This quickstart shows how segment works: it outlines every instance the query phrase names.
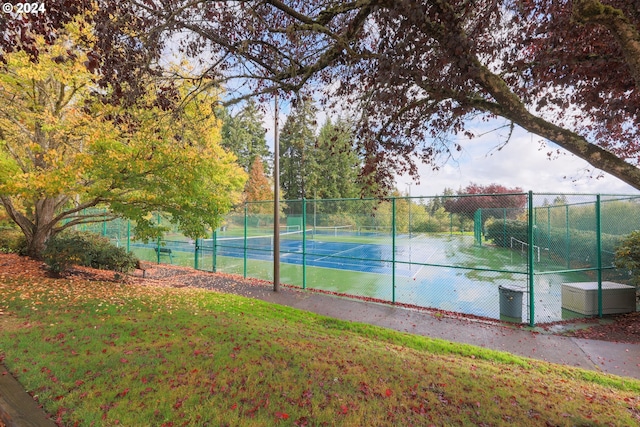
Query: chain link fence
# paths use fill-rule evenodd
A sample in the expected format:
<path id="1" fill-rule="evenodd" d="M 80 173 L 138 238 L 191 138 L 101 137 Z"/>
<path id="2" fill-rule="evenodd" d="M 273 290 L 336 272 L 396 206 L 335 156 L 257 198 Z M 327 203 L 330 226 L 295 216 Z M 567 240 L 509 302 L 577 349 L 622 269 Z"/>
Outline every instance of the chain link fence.
<path id="1" fill-rule="evenodd" d="M 162 240 L 145 244 L 134 240 L 131 226 L 122 220 L 95 225 L 92 231 L 108 236 L 118 245 L 127 247 L 143 260 L 192 266 L 198 269 L 273 281 L 274 230 L 278 229 L 280 238 L 280 281 L 285 284 L 340 294 L 534 325 L 580 317 L 636 311 L 637 305 L 636 290 L 630 272 L 616 268 L 613 264 L 616 248 L 624 237 L 640 227 L 640 196 L 544 194 L 519 193 L 515 194 L 391 198 L 383 200 L 370 199 L 300 200 L 282 202 L 276 229 L 274 225 L 273 202 L 248 203 L 227 216 L 223 225 L 207 238 L 195 241 L 185 238 L 161 214 L 156 217 L 157 223 L 171 227 Z"/>

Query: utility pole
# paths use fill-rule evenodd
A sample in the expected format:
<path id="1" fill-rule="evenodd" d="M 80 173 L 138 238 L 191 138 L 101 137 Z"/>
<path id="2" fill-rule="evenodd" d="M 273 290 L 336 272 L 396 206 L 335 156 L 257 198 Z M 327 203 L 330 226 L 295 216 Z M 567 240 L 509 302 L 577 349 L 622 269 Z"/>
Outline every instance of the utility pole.
<path id="1" fill-rule="evenodd" d="M 279 141 L 278 126 L 279 110 L 277 93 L 276 91 L 274 99 L 275 105 L 274 116 L 274 210 L 273 263 L 273 291 L 278 293 L 280 285 L 280 238 L 279 215 L 279 200 L 280 196 L 279 181 Z"/>
<path id="2" fill-rule="evenodd" d="M 412 202 L 411 195 L 411 183 L 408 183 L 408 197 L 409 195 L 408 202 L 409 202 L 408 207 L 408 209 L 409 235 L 410 240 L 412 237 L 412 225 L 411 206 Z"/>

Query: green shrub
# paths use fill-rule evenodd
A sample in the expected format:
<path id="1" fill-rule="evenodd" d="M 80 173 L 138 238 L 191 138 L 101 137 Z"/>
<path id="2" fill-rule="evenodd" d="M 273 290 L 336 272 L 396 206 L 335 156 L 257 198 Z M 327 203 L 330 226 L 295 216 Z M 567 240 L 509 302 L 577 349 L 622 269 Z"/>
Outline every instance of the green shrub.
<path id="1" fill-rule="evenodd" d="M 415 224 L 412 225 L 412 231 L 416 232 L 425 233 L 442 232 L 449 231 L 450 227 L 449 222 L 440 222 L 434 219 L 429 218 L 422 221 L 418 220 Z"/>
<path id="2" fill-rule="evenodd" d="M 106 269 L 121 272 L 126 272 L 134 269 L 138 260 L 133 254 L 127 253 L 124 248 L 114 246 L 108 239 L 95 235 L 91 235 L 92 251 L 91 267 L 101 269 Z"/>
<path id="3" fill-rule="evenodd" d="M 576 261 L 583 264 L 595 266 L 597 263 L 597 233 L 593 231 L 570 229 L 568 231 L 564 228 L 553 228 L 547 229 L 543 228 L 537 228 L 535 236 L 536 245 L 546 248 L 550 248 L 550 251 L 565 260 Z M 621 237 L 616 235 L 602 233 L 600 237 L 601 239 L 601 256 L 602 265 L 606 267 L 612 265 L 614 261 L 614 253 L 616 246 L 620 243 Z"/>
<path id="4" fill-rule="evenodd" d="M 514 220 L 494 220 L 492 221 L 487 221 L 485 238 L 492 241 L 496 246 L 505 247 L 510 247 L 512 237 L 523 242 L 528 242 L 528 227 L 526 222 Z"/>
<path id="5" fill-rule="evenodd" d="M 55 236 L 47 242 L 47 246 L 43 254 L 43 259 L 52 273 L 60 273 L 67 270 L 73 265 L 90 265 L 90 254 L 88 241 L 82 235 L 74 233 L 66 233 Z"/>
<path id="6" fill-rule="evenodd" d="M 24 236 L 22 232 L 13 228 L 0 228 L 0 253 L 23 253 L 26 246 L 26 241 Z"/>
<path id="7" fill-rule="evenodd" d="M 108 239 L 91 233 L 65 232 L 56 236 L 48 242 L 43 257 L 45 262 L 53 273 L 60 273 L 66 270 L 72 265 L 78 265 L 121 272 L 126 272 L 134 269 L 138 260 L 133 254 L 127 253 L 125 249 L 113 245 Z"/>
<path id="8" fill-rule="evenodd" d="M 615 266 L 619 268 L 624 269 L 631 272 L 633 276 L 633 280 L 636 285 L 640 285 L 640 231 L 634 231 L 624 238 L 615 251 Z"/>

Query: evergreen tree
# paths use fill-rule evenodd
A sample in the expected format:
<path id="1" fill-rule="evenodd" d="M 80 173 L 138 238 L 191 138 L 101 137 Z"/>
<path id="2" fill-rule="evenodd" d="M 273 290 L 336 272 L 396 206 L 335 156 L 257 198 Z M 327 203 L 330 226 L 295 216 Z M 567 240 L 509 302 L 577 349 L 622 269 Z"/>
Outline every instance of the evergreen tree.
<path id="1" fill-rule="evenodd" d="M 354 198 L 360 196 L 362 188 L 358 185 L 359 161 L 357 153 L 354 149 L 353 137 L 348 122 L 340 119 L 335 125 L 328 118 L 320 130 L 317 141 L 313 151 L 313 163 L 314 167 L 309 182 L 313 192 L 308 196 L 321 199 L 334 198 Z"/>
<path id="2" fill-rule="evenodd" d="M 311 174 L 315 169 L 315 163 L 313 154 L 316 140 L 315 134 L 316 118 L 317 109 L 310 99 L 304 99 L 293 108 L 287 119 L 281 133 L 280 180 L 284 198 L 288 200 L 307 198 L 314 193 L 309 194 L 308 182 Z"/>
<path id="3" fill-rule="evenodd" d="M 265 134 L 266 132 L 263 126 L 263 115 L 254 101 L 250 100 L 245 107 L 235 115 L 231 115 L 226 109 L 221 112 L 223 122 L 221 131 L 222 137 L 222 146 L 229 151 L 233 152 L 237 156 L 239 164 L 243 167 L 246 172 L 249 172 L 256 158 L 260 158 L 266 174 L 270 174 L 272 156 L 267 145 Z"/>

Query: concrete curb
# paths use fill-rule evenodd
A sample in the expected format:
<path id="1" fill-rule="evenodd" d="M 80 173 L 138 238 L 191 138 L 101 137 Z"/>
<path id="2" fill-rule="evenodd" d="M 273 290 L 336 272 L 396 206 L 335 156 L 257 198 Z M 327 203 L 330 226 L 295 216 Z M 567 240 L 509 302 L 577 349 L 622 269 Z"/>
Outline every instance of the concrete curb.
<path id="1" fill-rule="evenodd" d="M 48 419 L 43 409 L 39 407 L 37 403 L 8 371 L 4 365 L 0 364 L 0 421 L 4 423 L 7 427 L 56 427 L 56 425 L 52 420 Z"/>

